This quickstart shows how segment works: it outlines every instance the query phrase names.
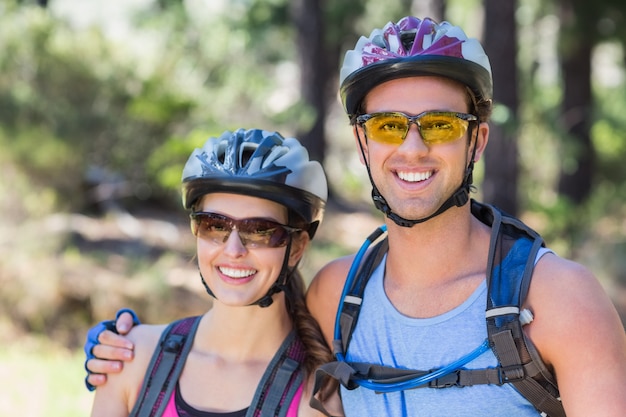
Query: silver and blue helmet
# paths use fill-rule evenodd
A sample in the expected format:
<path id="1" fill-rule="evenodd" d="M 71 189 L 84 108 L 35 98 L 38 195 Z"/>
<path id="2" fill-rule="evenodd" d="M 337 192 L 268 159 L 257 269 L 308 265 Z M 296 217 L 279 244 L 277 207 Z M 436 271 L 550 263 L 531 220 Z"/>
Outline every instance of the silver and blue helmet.
<path id="1" fill-rule="evenodd" d="M 285 138 L 279 133 L 256 129 L 245 130 L 240 129 L 233 132 L 225 131 L 221 136 L 209 138 L 202 148 L 195 149 L 189 158 L 183 170 L 182 178 L 183 188 L 182 198 L 185 209 L 191 209 L 203 195 L 220 192 L 240 194 L 271 200 L 284 206 L 299 216 L 309 225 L 308 232 L 312 238 L 322 219 L 328 194 L 326 177 L 320 163 L 309 159 L 308 151 L 294 138 Z"/>

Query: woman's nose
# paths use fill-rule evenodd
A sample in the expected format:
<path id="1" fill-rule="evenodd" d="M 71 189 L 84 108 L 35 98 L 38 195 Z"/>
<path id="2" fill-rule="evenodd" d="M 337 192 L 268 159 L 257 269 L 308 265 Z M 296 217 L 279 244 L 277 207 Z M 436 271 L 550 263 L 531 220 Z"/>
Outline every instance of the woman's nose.
<path id="1" fill-rule="evenodd" d="M 247 249 L 243 240 L 236 229 L 233 229 L 226 240 L 224 248 L 225 253 L 235 257 L 243 256 L 247 253 Z"/>

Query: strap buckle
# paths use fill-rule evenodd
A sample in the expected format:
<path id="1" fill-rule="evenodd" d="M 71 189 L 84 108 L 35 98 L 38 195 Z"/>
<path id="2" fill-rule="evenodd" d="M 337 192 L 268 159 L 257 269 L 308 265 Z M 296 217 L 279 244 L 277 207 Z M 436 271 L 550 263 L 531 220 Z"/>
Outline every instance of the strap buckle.
<path id="1" fill-rule="evenodd" d="M 165 352 L 170 353 L 177 353 L 183 347 L 185 336 L 172 334 L 167 337 L 162 343 L 162 347 Z"/>
<path id="2" fill-rule="evenodd" d="M 525 377 L 525 373 L 523 365 L 512 365 L 510 366 L 502 366 L 498 368 L 498 375 L 500 384 L 517 382 L 523 380 Z"/>
<path id="3" fill-rule="evenodd" d="M 455 371 L 447 374 L 435 379 L 428 382 L 428 388 L 447 388 L 459 385 L 459 372 Z"/>

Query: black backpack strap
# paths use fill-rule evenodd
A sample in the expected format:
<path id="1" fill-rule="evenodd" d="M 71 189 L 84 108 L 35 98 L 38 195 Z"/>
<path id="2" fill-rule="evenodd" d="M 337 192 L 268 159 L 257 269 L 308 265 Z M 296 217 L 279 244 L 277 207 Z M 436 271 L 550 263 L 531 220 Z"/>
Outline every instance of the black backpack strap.
<path id="1" fill-rule="evenodd" d="M 538 252 L 544 245 L 543 239 L 534 231 L 517 219 L 503 213 L 494 207 L 473 202 L 472 210 L 474 214 L 492 227 L 491 245 L 487 271 L 488 294 L 486 314 L 488 337 L 492 349 L 498 360 L 504 382 L 512 384 L 520 393 L 544 415 L 552 417 L 565 417 L 565 413 L 559 397 L 558 389 L 554 378 L 547 368 L 533 344 L 523 331 L 520 319 L 521 308 L 527 296 Z"/>
<path id="2" fill-rule="evenodd" d="M 137 402 L 131 412 L 130 417 L 145 417 L 162 415 L 184 366 L 185 360 L 193 344 L 194 336 L 201 317 L 190 317 L 171 323 L 163 332 L 148 367 Z"/>
<path id="3" fill-rule="evenodd" d="M 372 250 L 367 253 L 364 260 L 358 267 L 355 278 L 352 282 L 345 282 L 349 287 L 340 307 L 341 311 L 339 320 L 341 340 L 333 340 L 333 352 L 336 356 L 345 354 L 360 312 L 364 289 L 372 273 L 382 260 L 388 249 L 388 242 L 386 237 L 376 244 Z M 313 390 L 310 400 L 310 406 L 326 415 L 331 416 L 317 396 L 328 377 L 338 380 L 343 385 L 352 390 L 359 386 L 350 380 L 358 373 L 348 362 L 337 360 L 320 366 L 316 369 Z M 375 242 L 384 234 L 383 229 L 378 228 L 367 238 L 366 242 Z"/>
<path id="4" fill-rule="evenodd" d="M 387 384 L 402 383 L 432 374 L 433 370 L 429 371 L 410 370 L 366 363 L 351 363 L 336 361 L 320 366 L 316 371 L 316 384 L 313 392 L 319 391 L 320 387 L 318 383 L 325 377 L 331 377 L 336 379 L 348 390 L 356 389 L 360 385 L 355 381 L 366 380 L 382 382 Z M 485 384 L 502 385 L 509 382 L 512 377 L 508 369 L 498 367 L 483 369 L 459 369 L 436 378 L 430 379 L 421 385 L 415 385 L 408 389 L 462 387 Z"/>
<path id="5" fill-rule="evenodd" d="M 353 282 L 346 295 L 341 306 L 342 311 L 340 318 L 341 340 L 334 340 L 333 345 L 334 354 L 340 353 L 345 354 L 351 339 L 351 336 L 356 325 L 360 311 L 365 288 L 374 270 L 380 263 L 388 250 L 388 242 L 386 237 L 377 243 L 373 249 L 369 252 L 357 271 L 356 278 Z"/>
<path id="6" fill-rule="evenodd" d="M 294 397 L 304 378 L 301 364 L 304 360 L 305 356 L 304 346 L 297 336 L 296 332 L 292 331 L 285 340 L 268 366 L 255 393 L 252 404 L 249 408 L 246 417 L 256 416 L 281 417 L 285 416 Z"/>
<path id="7" fill-rule="evenodd" d="M 532 404 L 545 416 L 556 417 L 565 417 L 565 412 L 558 396 L 558 390 L 555 395 L 533 377 L 538 377 L 542 373 L 534 360 L 524 364 L 518 351 L 512 331 L 507 330 L 498 332 L 492 336 L 493 345 L 493 349 L 500 362 L 501 368 L 508 370 L 509 378 L 505 381 L 511 384 Z M 548 372 L 545 368 L 543 372 Z M 542 360 L 540 365 L 543 366 Z"/>

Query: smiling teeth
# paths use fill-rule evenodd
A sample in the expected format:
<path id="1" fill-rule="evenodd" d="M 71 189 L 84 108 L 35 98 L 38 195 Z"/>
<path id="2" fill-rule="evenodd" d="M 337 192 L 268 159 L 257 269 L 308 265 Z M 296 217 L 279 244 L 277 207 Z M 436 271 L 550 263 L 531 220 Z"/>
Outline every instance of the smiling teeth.
<path id="1" fill-rule="evenodd" d="M 418 182 L 426 180 L 432 176 L 432 171 L 427 171 L 429 172 L 398 172 L 398 177 L 403 180 L 409 182 Z"/>
<path id="2" fill-rule="evenodd" d="M 252 269 L 237 269 L 233 268 L 219 267 L 220 272 L 223 274 L 232 278 L 242 278 L 250 276 L 256 273 L 256 270 Z"/>

